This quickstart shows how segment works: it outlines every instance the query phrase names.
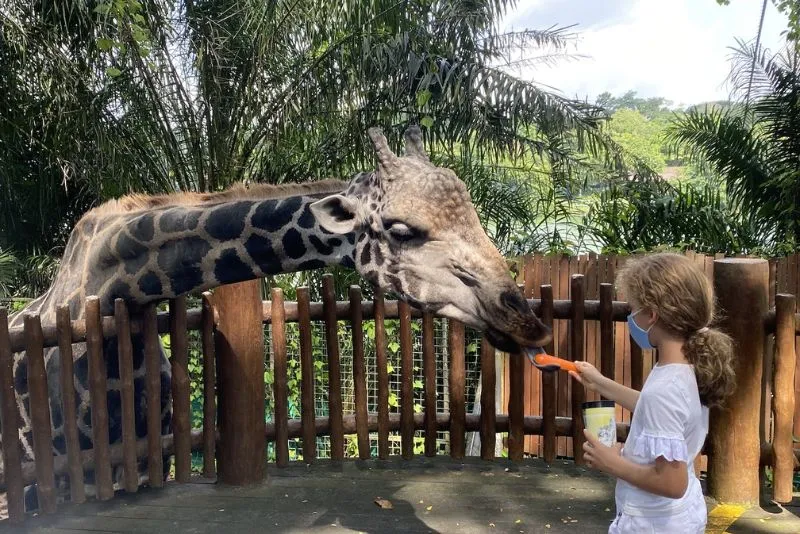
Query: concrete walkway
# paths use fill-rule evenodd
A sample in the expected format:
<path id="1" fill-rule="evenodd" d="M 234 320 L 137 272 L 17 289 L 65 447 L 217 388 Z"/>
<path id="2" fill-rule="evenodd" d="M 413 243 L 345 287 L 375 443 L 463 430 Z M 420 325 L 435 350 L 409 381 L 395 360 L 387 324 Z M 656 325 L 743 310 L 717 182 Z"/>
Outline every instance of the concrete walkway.
<path id="1" fill-rule="evenodd" d="M 0 521 L 0 532 L 71 532 L 206 533 L 272 532 L 279 533 L 319 532 L 412 533 L 605 533 L 614 515 L 613 479 L 576 466 L 570 461 L 557 461 L 550 467 L 540 460 L 528 460 L 518 465 L 499 458 L 491 463 L 472 458 L 456 463 L 446 457 L 416 458 L 412 460 L 321 462 L 309 467 L 300 464 L 281 469 L 270 466 L 268 478 L 263 484 L 247 488 L 224 487 L 199 479 L 184 485 L 170 483 L 161 490 L 142 489 L 132 496 L 121 492 L 111 501 L 62 506 L 54 516 L 30 518 L 22 528 Z M 719 507 L 710 502 L 709 532 L 800 533 L 799 508 L 746 510 L 734 507 Z"/>

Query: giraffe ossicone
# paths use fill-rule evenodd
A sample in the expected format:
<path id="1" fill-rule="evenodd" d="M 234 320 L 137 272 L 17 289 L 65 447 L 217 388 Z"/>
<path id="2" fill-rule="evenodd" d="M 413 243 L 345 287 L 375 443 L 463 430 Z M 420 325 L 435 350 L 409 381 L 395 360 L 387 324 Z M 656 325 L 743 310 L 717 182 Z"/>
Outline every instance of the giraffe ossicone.
<path id="1" fill-rule="evenodd" d="M 349 182 L 332 180 L 302 184 L 235 186 L 219 193 L 182 193 L 154 196 L 132 195 L 109 201 L 85 213 L 72 231 L 52 286 L 9 321 L 10 328 L 21 326 L 25 313 L 38 313 L 45 324 L 54 324 L 57 306 L 68 304 L 72 320 L 83 318 L 85 297 L 98 296 L 102 314 L 112 315 L 115 298 L 125 299 L 135 319 L 145 304 L 270 275 L 341 265 L 357 269 L 365 279 L 415 306 L 464 323 L 484 332 L 496 348 L 511 353 L 546 344 L 552 338 L 549 329 L 535 316 L 510 275 L 506 263 L 481 226 L 465 184 L 452 170 L 434 165 L 424 150 L 421 131 L 415 125 L 405 131 L 405 152 L 401 155 L 394 154 L 381 130 L 372 127 L 368 132 L 377 158 L 376 170 L 356 174 Z M 85 343 L 73 346 L 79 436 L 81 449 L 92 449 L 91 411 Z M 121 402 L 117 340 L 109 337 L 104 344 L 108 381 L 109 442 L 121 443 Z M 25 352 L 14 354 L 14 381 L 21 424 L 20 437 L 24 461 L 34 460 Z M 47 350 L 45 356 L 50 392 L 54 455 L 66 455 L 59 377 L 60 355 L 56 347 Z M 138 440 L 147 436 L 144 364 L 144 340 L 137 334 L 133 335 L 135 427 Z M 172 433 L 171 372 L 169 360 L 161 347 L 161 430 L 164 435 Z M 33 486 L 25 493 L 28 510 L 37 507 Z M 58 478 L 62 498 L 68 498 L 68 477 Z M 147 482 L 146 460 L 139 463 L 139 481 Z M 93 472 L 86 472 L 87 494 L 93 495 Z M 122 466 L 114 469 L 115 488 L 121 487 Z M 164 458 L 165 477 L 171 464 Z"/>

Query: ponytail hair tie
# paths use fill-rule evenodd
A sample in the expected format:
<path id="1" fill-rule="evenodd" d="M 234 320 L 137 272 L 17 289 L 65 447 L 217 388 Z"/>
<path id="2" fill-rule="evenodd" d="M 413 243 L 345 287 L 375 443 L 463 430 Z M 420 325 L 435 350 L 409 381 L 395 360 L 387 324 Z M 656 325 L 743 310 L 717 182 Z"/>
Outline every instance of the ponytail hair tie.
<path id="1" fill-rule="evenodd" d="M 698 334 L 703 334 L 709 331 L 709 327 L 705 326 L 707 327 L 703 327 L 698 330 L 697 331 Z"/>

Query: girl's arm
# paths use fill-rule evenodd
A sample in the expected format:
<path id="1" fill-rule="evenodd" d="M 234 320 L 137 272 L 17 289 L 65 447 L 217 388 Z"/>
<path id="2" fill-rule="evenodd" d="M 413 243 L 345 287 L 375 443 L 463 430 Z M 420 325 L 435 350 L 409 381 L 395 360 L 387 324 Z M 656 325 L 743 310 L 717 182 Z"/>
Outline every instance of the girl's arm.
<path id="1" fill-rule="evenodd" d="M 669 498 L 678 499 L 684 495 L 688 486 L 688 478 L 687 463 L 680 461 L 668 461 L 662 457 L 657 458 L 654 464 L 646 465 L 637 464 L 621 456 L 617 456 L 609 467 L 608 474 L 621 479 L 647 492 Z"/>
<path id="2" fill-rule="evenodd" d="M 623 480 L 645 491 L 661 496 L 677 499 L 684 495 L 688 486 L 688 474 L 686 461 L 667 461 L 663 456 L 659 456 L 654 464 L 644 465 L 637 464 L 620 455 L 620 443 L 613 447 L 604 446 L 593 434 L 585 430 L 584 434 L 587 440 L 583 446 L 585 459 L 591 467 L 598 469 L 612 476 Z"/>
<path id="3" fill-rule="evenodd" d="M 639 398 L 640 392 L 620 384 L 602 375 L 592 364 L 582 361 L 576 361 L 575 364 L 579 369 L 579 373 L 570 372 L 571 376 L 584 385 L 587 389 L 598 392 L 602 396 L 611 400 L 622 406 L 629 411 L 633 412 Z"/>

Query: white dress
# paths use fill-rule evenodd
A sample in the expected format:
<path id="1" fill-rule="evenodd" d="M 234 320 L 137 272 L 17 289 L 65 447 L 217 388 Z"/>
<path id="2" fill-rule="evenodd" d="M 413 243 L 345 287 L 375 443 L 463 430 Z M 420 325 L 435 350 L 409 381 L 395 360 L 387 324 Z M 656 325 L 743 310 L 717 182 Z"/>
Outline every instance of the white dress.
<path id="1" fill-rule="evenodd" d="M 652 464 L 660 455 L 669 461 L 677 460 L 687 462 L 688 484 L 685 494 L 679 499 L 659 496 L 642 490 L 620 479 L 617 481 L 615 497 L 617 515 L 609 529 L 609 533 L 704 533 L 707 520 L 707 510 L 701 486 L 694 473 L 694 460 L 704 443 L 708 430 L 708 408 L 701 405 L 694 370 L 689 364 L 668 364 L 655 366 L 645 382 L 634 411 L 629 434 L 622 452 L 625 458 L 639 464 Z"/>

